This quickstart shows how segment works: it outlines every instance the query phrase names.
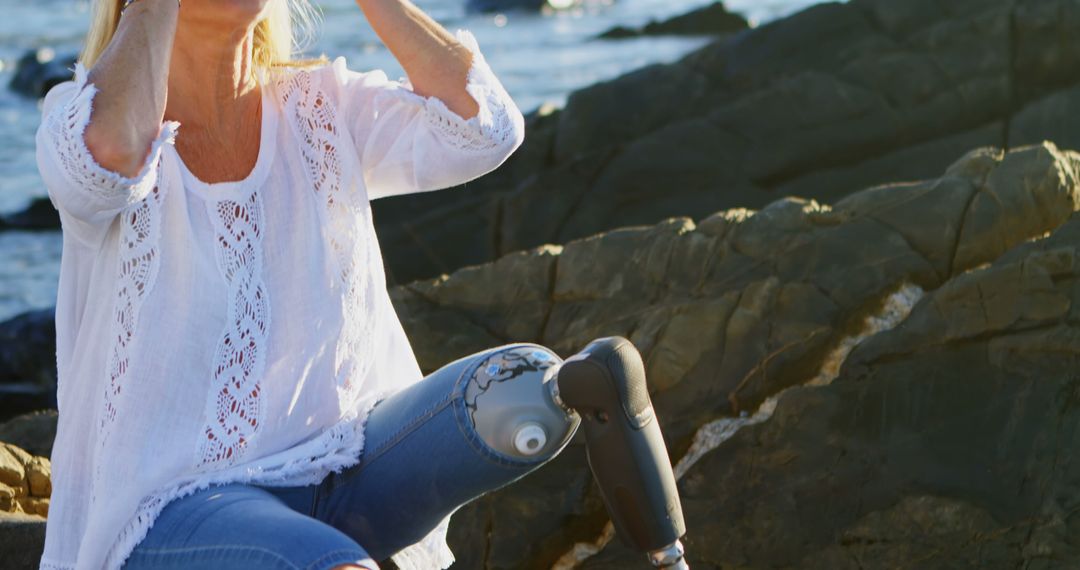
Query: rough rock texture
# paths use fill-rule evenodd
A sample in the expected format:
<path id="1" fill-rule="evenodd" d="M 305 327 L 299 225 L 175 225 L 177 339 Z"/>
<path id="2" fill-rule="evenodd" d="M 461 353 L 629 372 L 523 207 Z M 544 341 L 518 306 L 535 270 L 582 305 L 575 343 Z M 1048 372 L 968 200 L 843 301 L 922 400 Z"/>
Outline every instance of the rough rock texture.
<path id="1" fill-rule="evenodd" d="M 652 224 L 671 216 L 693 216 L 733 207 L 759 208 L 789 194 L 833 202 L 856 190 L 881 183 L 925 179 L 938 175 L 956 156 L 981 145 L 1013 147 L 1053 139 L 1064 148 L 1080 148 L 1080 90 L 1080 44 L 1071 40 L 1080 23 L 1076 0 L 854 0 L 845 4 L 826 4 L 711 44 L 670 65 L 653 65 L 573 93 L 564 109 L 550 113 L 529 113 L 525 144 L 496 172 L 452 190 L 384 199 L 374 202 L 380 240 L 393 283 L 428 277 L 546 243 L 561 243 L 625 225 Z"/>
<path id="2" fill-rule="evenodd" d="M 40 556 L 44 549 L 44 538 L 45 518 L 37 515 L 17 514 L 11 514 L 0 511 L 0 565 L 6 570 L 36 570 L 39 566 Z"/>
<path id="3" fill-rule="evenodd" d="M 70 55 L 58 58 L 52 49 L 48 48 L 28 51 L 18 60 L 15 73 L 9 85 L 12 90 L 29 97 L 39 98 L 44 96 L 52 86 L 72 78 L 71 70 L 74 66 L 77 57 Z"/>
<path id="4" fill-rule="evenodd" d="M 59 230 L 61 226 L 59 214 L 48 197 L 39 197 L 32 200 L 28 206 L 22 210 L 7 214 L 0 214 L 0 231 L 9 229 L 30 230 Z"/>
<path id="5" fill-rule="evenodd" d="M 766 398 L 815 378 L 831 352 L 882 306 L 885 297 L 906 282 L 930 291 L 964 279 L 967 271 L 998 259 L 1017 246 L 1061 226 L 1079 206 L 1080 156 L 1047 144 L 1017 149 L 1007 154 L 990 148 L 973 151 L 948 168 L 944 177 L 929 181 L 876 187 L 854 194 L 830 207 L 795 199 L 778 201 L 759 212 L 735 210 L 718 213 L 696 224 L 685 218 L 668 220 L 655 226 L 626 228 L 566 244 L 510 254 L 488 264 L 464 268 L 454 274 L 397 288 L 391 293 L 425 371 L 496 343 L 518 340 L 540 341 L 567 357 L 595 337 L 617 334 L 631 338 L 643 353 L 669 448 L 676 459 L 685 452 L 695 431 L 710 420 L 756 409 Z M 550 465 L 516 485 L 460 510 L 450 531 L 463 568 L 547 568 L 575 543 L 599 535 L 606 519 L 586 469 L 580 445 L 572 446 Z M 738 529 L 709 527 L 706 519 L 716 513 L 693 511 L 690 525 L 709 529 L 690 537 L 696 546 L 717 537 L 757 533 L 771 538 L 768 519 L 729 518 Z M 718 484 L 699 492 L 702 509 L 717 502 Z M 798 443 L 822 437 L 800 426 Z M 812 507 L 784 524 L 807 524 Z M 926 499 L 933 507 L 947 509 L 951 503 Z M 694 468 L 682 484 L 690 485 L 701 468 Z M 820 456 L 806 468 L 823 469 Z M 697 558 L 707 568 L 717 558 Z"/>
<path id="6" fill-rule="evenodd" d="M 57 411 L 53 409 L 22 414 L 0 424 L 0 442 L 6 442 L 19 447 L 34 455 L 50 457 L 56 432 Z"/>
<path id="7" fill-rule="evenodd" d="M 0 422 L 19 414 L 46 408 L 55 408 L 56 377 L 55 326 L 54 308 L 27 311 L 0 324 Z"/>
<path id="8" fill-rule="evenodd" d="M 45 524 L 51 493 L 51 466 L 49 458 L 32 455 L 18 446 L 7 443 L 0 436 L 0 568 L 7 570 L 37 569 L 39 559 L 44 547 Z"/>
<path id="9" fill-rule="evenodd" d="M 48 458 L 35 456 L 12 444 L 0 442 L 0 512 L 32 514 L 46 516 L 51 494 L 51 466 Z"/>
<path id="10" fill-rule="evenodd" d="M 466 5 L 467 10 L 474 12 L 482 12 L 487 13 L 491 12 L 520 11 L 539 11 L 547 5 L 547 0 L 467 0 Z"/>
<path id="11" fill-rule="evenodd" d="M 1074 453 L 1080 441 L 1080 228 L 1079 214 L 1048 237 L 1015 247 L 991 265 L 958 276 L 924 298 L 900 327 L 874 337 L 851 353 L 837 381 L 823 388 L 797 388 L 782 395 L 772 420 L 743 430 L 694 466 L 680 484 L 685 508 L 690 521 L 690 565 L 697 568 L 906 569 L 943 568 L 1060 569 L 1080 567 L 1077 512 L 1080 508 L 1080 464 Z M 614 543 L 582 567 L 591 569 L 628 567 L 637 557 Z"/>
<path id="12" fill-rule="evenodd" d="M 612 28 L 599 35 L 600 38 L 614 39 L 647 35 L 714 35 L 735 33 L 748 29 L 749 25 L 745 18 L 739 15 L 729 12 L 721 1 L 714 3 L 690 12 L 661 21 L 653 20 L 641 28 L 629 28 L 622 26 Z"/>

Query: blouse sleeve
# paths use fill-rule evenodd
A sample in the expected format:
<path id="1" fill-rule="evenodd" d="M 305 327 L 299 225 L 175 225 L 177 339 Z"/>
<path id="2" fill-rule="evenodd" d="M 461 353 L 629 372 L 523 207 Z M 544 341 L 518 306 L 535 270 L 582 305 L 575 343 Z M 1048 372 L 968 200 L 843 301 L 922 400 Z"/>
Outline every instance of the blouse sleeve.
<path id="1" fill-rule="evenodd" d="M 414 92 L 407 77 L 391 82 L 382 70 L 358 72 L 347 69 L 345 59 L 339 56 L 333 63 L 333 70 L 341 92 L 343 112 L 348 129 L 358 151 L 369 199 L 448 188 L 475 179 L 497 168 L 523 143 L 525 130 L 523 115 L 487 64 L 471 32 L 459 29 L 455 37 L 471 51 L 473 57 L 465 88 L 479 105 L 479 114 L 467 120 L 448 108 L 443 101 L 434 96 L 424 97 Z"/>
<path id="2" fill-rule="evenodd" d="M 139 173 L 130 178 L 100 166 L 85 146 L 84 131 L 90 119 L 93 99 L 97 91 L 96 85 L 87 82 L 87 72 L 81 63 L 76 63 L 74 80 L 57 84 L 46 94 L 42 109 L 42 121 L 36 133 L 36 161 L 51 203 L 66 219 L 88 228 L 107 224 L 127 206 L 143 199 L 151 192 L 156 182 L 158 165 L 163 145 L 173 142 L 179 123 L 172 121 L 164 122 Z"/>

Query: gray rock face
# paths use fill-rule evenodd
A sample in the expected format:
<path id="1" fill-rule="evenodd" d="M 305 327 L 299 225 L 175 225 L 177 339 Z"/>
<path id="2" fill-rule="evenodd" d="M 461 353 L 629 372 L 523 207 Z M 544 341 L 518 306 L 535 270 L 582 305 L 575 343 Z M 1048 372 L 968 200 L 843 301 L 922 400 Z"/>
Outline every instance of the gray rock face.
<path id="1" fill-rule="evenodd" d="M 56 374 L 55 333 L 54 308 L 48 308 L 24 313 L 0 323 L 0 422 L 21 413 L 48 408 L 55 408 Z"/>
<path id="2" fill-rule="evenodd" d="M 41 555 L 44 549 L 45 525 L 45 518 L 37 515 L 15 514 L 0 512 L 0 558 L 3 562 L 4 570 L 33 570 L 38 568 Z"/>
<path id="3" fill-rule="evenodd" d="M 56 426 L 58 414 L 54 409 L 22 414 L 0 424 L 0 442 L 6 442 L 19 447 L 36 456 L 50 457 L 56 432 Z"/>
<path id="4" fill-rule="evenodd" d="M 456 189 L 375 201 L 375 218 L 392 281 L 402 284 L 547 243 L 561 243 L 617 227 L 655 223 L 670 216 L 692 216 L 734 207 L 760 208 L 789 194 L 830 202 L 871 185 L 936 177 L 961 153 L 986 144 L 1011 148 L 1052 138 L 1068 149 L 1080 130 L 1069 128 L 1080 66 L 1080 50 L 1069 39 L 1080 24 L 1080 15 L 1071 0 L 923 0 L 899 3 L 880 0 L 857 0 L 844 4 L 824 4 L 782 20 L 716 42 L 671 65 L 654 65 L 573 93 L 563 111 L 529 115 L 525 145 L 498 171 Z"/>
<path id="5" fill-rule="evenodd" d="M 18 60 L 16 70 L 9 85 L 9 89 L 26 96 L 36 98 L 41 98 L 56 84 L 72 79 L 76 56 L 70 54 L 57 58 L 51 47 L 28 51 Z"/>
<path id="6" fill-rule="evenodd" d="M 62 228 L 58 212 L 48 197 L 40 197 L 32 200 L 30 204 L 23 210 L 9 214 L 0 215 L 0 230 L 14 229 L 25 230 L 58 230 Z"/>
<path id="7" fill-rule="evenodd" d="M 803 200 L 780 200 L 760 211 L 729 210 L 707 217 L 697 224 L 686 218 L 668 220 L 655 226 L 624 228 L 566 244 L 510 254 L 486 265 L 470 267 L 430 281 L 419 281 L 391 292 L 414 347 L 426 371 L 473 351 L 511 340 L 531 340 L 554 348 L 565 357 L 599 336 L 618 334 L 632 339 L 645 356 L 653 396 L 670 449 L 676 460 L 689 448 L 693 436 L 703 426 L 717 419 L 752 412 L 768 399 L 821 376 L 823 370 L 838 365 L 837 350 L 851 345 L 868 318 L 879 313 L 888 296 L 906 283 L 920 290 L 946 291 L 967 279 L 972 269 L 1015 255 L 1016 248 L 1064 225 L 1080 204 L 1080 155 L 1043 144 L 1003 153 L 995 149 L 974 150 L 946 169 L 945 176 L 928 181 L 868 188 L 829 207 Z M 607 521 L 585 466 L 581 446 L 573 445 L 559 459 L 519 483 L 462 510 L 452 528 L 453 547 L 468 568 L 550 568 L 574 543 L 595 539 Z M 709 454 L 682 479 L 690 503 L 700 504 L 690 517 L 689 545 L 710 544 L 723 534 L 723 545 L 740 543 L 740 536 L 761 534 L 760 550 L 777 550 L 757 559 L 759 551 L 740 557 L 707 548 L 691 562 L 708 566 L 829 568 L 830 558 L 801 565 L 802 557 L 825 555 L 796 540 L 786 558 L 770 543 L 787 531 L 784 525 L 814 527 L 822 549 L 839 539 L 839 531 L 812 518 L 817 504 L 770 519 L 764 510 L 756 518 L 710 510 L 728 500 L 724 477 L 741 477 L 760 454 L 772 452 L 766 443 L 751 445 L 742 470 Z M 957 505 L 955 497 L 926 493 L 894 496 L 910 501 L 863 522 L 868 533 L 923 507 L 928 512 L 959 510 L 962 523 L 979 533 L 995 514 L 986 505 Z M 782 398 L 775 417 L 757 429 L 789 428 L 799 436 L 777 453 L 775 478 L 761 484 L 760 494 L 787 477 L 786 462 L 800 452 L 799 445 L 841 436 L 817 431 L 818 425 L 785 420 L 787 398 Z M 607 568 L 628 568 L 632 555 L 613 546 L 588 564 Z M 834 487 L 817 478 L 806 492 L 822 494 L 822 503 L 851 487 L 851 481 Z M 936 374 L 965 376 L 968 373 L 958 359 Z M 1030 310 L 1038 316 L 1064 307 L 1059 299 Z M 821 454 L 807 459 L 806 470 L 832 464 Z M 858 414 L 859 402 L 834 413 Z M 984 405 L 978 393 L 968 393 L 972 405 Z M 862 533 L 854 518 L 843 529 Z M 820 429 L 840 429 L 822 418 Z M 954 317 L 933 326 L 945 330 Z M 968 320 L 982 314 L 972 307 Z"/>
<path id="8" fill-rule="evenodd" d="M 1074 542 L 1080 465 L 1072 456 L 1080 433 L 1079 392 L 1076 374 L 1080 342 L 1076 308 L 1080 306 L 1080 216 L 1075 215 L 1048 237 L 1017 246 L 990 265 L 958 276 L 923 298 L 903 325 L 877 335 L 853 351 L 835 382 L 827 387 L 798 387 L 781 396 L 772 420 L 746 429 L 698 462 L 680 483 L 685 507 L 691 522 L 691 567 L 832 569 L 1007 568 L 1065 569 L 1080 565 L 1080 551 Z M 624 568 L 636 558 L 613 543 L 583 568 Z"/>
<path id="9" fill-rule="evenodd" d="M 37 570 L 44 547 L 45 524 L 52 489 L 51 480 L 51 463 L 47 457 L 36 456 L 17 446 L 6 442 L 0 436 L 0 568 L 7 570 Z"/>
<path id="10" fill-rule="evenodd" d="M 718 1 L 701 8 L 661 21 L 653 20 L 640 28 L 614 27 L 600 34 L 599 38 L 617 39 L 647 35 L 715 35 L 736 33 L 747 29 L 749 25 L 746 19 L 739 15 L 729 12 L 722 2 Z"/>

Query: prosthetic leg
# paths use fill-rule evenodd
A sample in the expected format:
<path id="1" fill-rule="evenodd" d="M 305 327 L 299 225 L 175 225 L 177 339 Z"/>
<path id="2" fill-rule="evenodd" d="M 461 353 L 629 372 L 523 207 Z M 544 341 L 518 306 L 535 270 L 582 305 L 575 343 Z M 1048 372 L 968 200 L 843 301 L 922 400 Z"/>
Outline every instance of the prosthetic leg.
<path id="1" fill-rule="evenodd" d="M 531 382 L 502 382 L 484 387 L 483 402 L 478 402 L 473 416 L 478 432 L 488 444 L 502 452 L 516 457 L 532 457 L 558 450 L 583 423 L 589 465 L 598 484 L 617 533 L 626 544 L 646 554 L 655 568 L 688 570 L 680 538 L 685 534 L 685 526 L 672 468 L 646 387 L 644 366 L 640 354 L 630 341 L 621 337 L 604 337 L 593 341 L 576 354 Z M 536 350 L 532 356 L 541 360 L 550 357 Z"/>

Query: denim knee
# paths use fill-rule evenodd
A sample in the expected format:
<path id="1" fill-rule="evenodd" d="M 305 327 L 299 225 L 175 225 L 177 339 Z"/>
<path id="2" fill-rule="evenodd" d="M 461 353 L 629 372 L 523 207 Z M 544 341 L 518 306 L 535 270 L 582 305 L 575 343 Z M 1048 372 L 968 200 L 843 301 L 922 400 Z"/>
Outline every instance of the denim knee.
<path id="1" fill-rule="evenodd" d="M 251 485 L 229 484 L 209 488 L 175 500 L 165 508 L 146 536 L 134 549 L 124 566 L 125 570 L 151 570 L 225 567 L 239 569 L 326 570 L 345 563 L 358 563 L 375 569 L 375 564 L 362 546 L 332 526 L 294 510 L 268 491 Z"/>

